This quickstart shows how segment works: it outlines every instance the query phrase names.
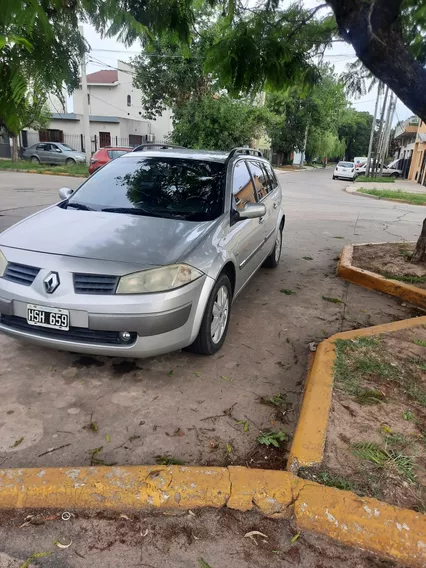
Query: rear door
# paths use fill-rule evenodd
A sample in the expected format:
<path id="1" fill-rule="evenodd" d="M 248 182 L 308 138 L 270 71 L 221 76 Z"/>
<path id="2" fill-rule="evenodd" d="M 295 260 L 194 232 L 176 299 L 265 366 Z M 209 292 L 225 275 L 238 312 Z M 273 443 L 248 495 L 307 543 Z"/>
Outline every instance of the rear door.
<path id="1" fill-rule="evenodd" d="M 264 247 L 260 254 L 265 256 L 270 253 L 269 244 L 270 242 L 272 247 L 274 232 L 275 234 L 277 212 L 275 202 L 273 199 L 271 184 L 267 173 L 262 162 L 249 159 L 248 163 L 259 202 L 263 203 L 266 208 L 265 216 L 259 219 L 260 229 L 262 233 L 264 241 Z"/>
<path id="2" fill-rule="evenodd" d="M 256 203 L 258 199 L 254 187 L 251 175 L 245 160 L 241 159 L 234 164 L 232 172 L 232 193 L 231 216 L 231 225 L 228 237 L 228 242 L 227 247 L 234 255 L 236 259 L 238 268 L 237 276 L 236 291 L 240 289 L 258 267 L 260 263 L 260 251 L 264 242 L 264 237 L 262 223 L 259 219 L 248 219 L 232 222 L 232 211 L 243 209 L 246 203 Z"/>
<path id="3" fill-rule="evenodd" d="M 47 144 L 45 143 L 41 143 L 36 146 L 36 153 L 41 163 L 46 163 L 48 159 L 48 157 L 46 149 Z"/>
<path id="4" fill-rule="evenodd" d="M 52 144 L 49 144 L 49 151 L 48 149 L 50 163 L 54 164 L 58 164 L 62 163 L 62 152 L 60 148 L 55 144 L 50 143 Z"/>

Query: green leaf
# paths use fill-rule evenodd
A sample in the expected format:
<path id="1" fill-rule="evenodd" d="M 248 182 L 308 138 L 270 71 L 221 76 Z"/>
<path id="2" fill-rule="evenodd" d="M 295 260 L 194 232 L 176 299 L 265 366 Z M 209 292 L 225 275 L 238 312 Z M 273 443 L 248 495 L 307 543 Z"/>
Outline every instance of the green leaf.
<path id="1" fill-rule="evenodd" d="M 294 535 L 290 542 L 292 543 L 296 542 L 299 538 L 300 537 L 300 533 L 296 533 L 298 534 Z"/>
<path id="2" fill-rule="evenodd" d="M 106 434 L 105 437 L 107 442 L 109 443 L 111 440 L 109 434 Z"/>

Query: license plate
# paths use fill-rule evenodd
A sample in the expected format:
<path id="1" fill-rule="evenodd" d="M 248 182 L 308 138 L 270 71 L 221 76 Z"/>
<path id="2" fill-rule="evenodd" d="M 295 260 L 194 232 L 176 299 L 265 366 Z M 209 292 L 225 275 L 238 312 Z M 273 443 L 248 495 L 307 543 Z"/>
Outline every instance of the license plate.
<path id="1" fill-rule="evenodd" d="M 27 307 L 27 323 L 31 325 L 45 327 L 67 331 L 69 330 L 69 311 L 67 310 L 29 304 Z"/>

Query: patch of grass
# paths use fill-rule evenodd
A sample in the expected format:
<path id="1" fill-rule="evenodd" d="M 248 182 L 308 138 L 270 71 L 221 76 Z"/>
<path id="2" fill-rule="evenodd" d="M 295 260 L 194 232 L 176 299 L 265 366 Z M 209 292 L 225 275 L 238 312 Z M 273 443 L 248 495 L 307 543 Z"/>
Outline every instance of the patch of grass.
<path id="1" fill-rule="evenodd" d="M 286 295 L 291 295 L 296 294 L 296 291 L 289 289 L 281 289 L 280 292 Z"/>
<path id="2" fill-rule="evenodd" d="M 414 413 L 410 410 L 406 410 L 403 412 L 403 416 L 404 420 L 409 421 L 414 421 L 416 418 Z"/>
<path id="3" fill-rule="evenodd" d="M 362 176 L 358 176 L 356 179 L 357 182 L 364 182 L 371 183 L 375 182 L 386 183 L 393 183 L 395 182 L 395 178 L 382 176 L 372 177 Z"/>
<path id="4" fill-rule="evenodd" d="M 54 165 L 33 163 L 29 161 L 21 160 L 15 163 L 10 160 L 0 160 L 0 170 L 19 170 L 23 171 L 34 170 L 38 172 L 66 173 L 70 175 L 80 175 L 88 177 L 88 168 L 86 164 L 81 164 L 57 166 Z"/>
<path id="5" fill-rule="evenodd" d="M 403 282 L 413 284 L 425 283 L 426 281 L 426 275 L 424 276 L 408 275 L 394 275 L 390 273 L 385 271 L 381 271 L 380 274 L 386 278 L 389 279 Z"/>
<path id="6" fill-rule="evenodd" d="M 374 405 L 379 404 L 385 400 L 385 395 L 381 391 L 373 389 L 369 389 L 360 389 L 359 393 L 355 397 L 355 402 L 361 405 Z"/>
<path id="7" fill-rule="evenodd" d="M 412 250 L 407 249 L 405 245 L 401 245 L 397 248 L 399 249 L 399 254 L 408 261 L 411 261 L 412 256 L 413 252 Z"/>
<path id="8" fill-rule="evenodd" d="M 158 455 L 160 456 L 156 456 L 156 463 L 160 465 L 170 466 L 171 465 L 177 465 L 181 466 L 185 465 L 185 462 L 181 460 L 174 458 L 171 456 L 164 456 Z"/>
<path id="9" fill-rule="evenodd" d="M 415 339 L 413 340 L 415 344 L 422 347 L 426 347 L 426 341 L 424 340 L 419 339 Z"/>
<path id="10" fill-rule="evenodd" d="M 257 444 L 264 445 L 268 447 L 271 445 L 279 449 L 281 441 L 282 442 L 288 441 L 288 435 L 281 431 L 275 432 L 271 431 L 267 431 L 261 433 L 257 440 Z"/>
<path id="11" fill-rule="evenodd" d="M 374 188 L 370 189 L 361 187 L 361 188 L 357 190 L 358 192 L 375 196 L 379 198 L 388 199 L 394 199 L 403 201 L 415 205 L 426 205 L 426 193 L 412 193 L 406 192 L 399 190 L 394 191 Z"/>
<path id="12" fill-rule="evenodd" d="M 363 460 L 370 462 L 380 469 L 393 467 L 406 479 L 414 483 L 416 481 L 416 477 L 414 473 L 414 467 L 413 458 L 387 447 L 383 448 L 377 444 L 372 442 L 363 442 L 361 443 L 352 444 L 351 449 L 353 454 Z"/>
<path id="13" fill-rule="evenodd" d="M 332 474 L 328 472 L 321 472 L 319 475 L 320 484 L 321 483 L 329 487 L 334 487 L 338 489 L 349 491 L 353 491 L 354 487 L 353 483 L 341 476 Z"/>
<path id="14" fill-rule="evenodd" d="M 344 301 L 338 298 L 331 297 L 325 296 L 323 294 L 322 299 L 325 301 L 336 304 L 343 304 L 344 302 Z"/>

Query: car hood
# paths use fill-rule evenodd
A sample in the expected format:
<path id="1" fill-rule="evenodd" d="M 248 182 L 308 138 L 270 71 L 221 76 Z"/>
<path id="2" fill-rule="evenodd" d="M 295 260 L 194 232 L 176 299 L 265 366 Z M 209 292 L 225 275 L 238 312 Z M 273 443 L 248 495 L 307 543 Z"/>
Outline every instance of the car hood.
<path id="1" fill-rule="evenodd" d="M 214 221 L 204 222 L 196 222 L 93 211 L 82 211 L 52 206 L 22 221 L 4 232 L 0 236 L 0 245 L 32 251 L 90 259 L 133 263 L 142 267 L 163 265 L 176 262 L 188 248 L 207 231 Z"/>

